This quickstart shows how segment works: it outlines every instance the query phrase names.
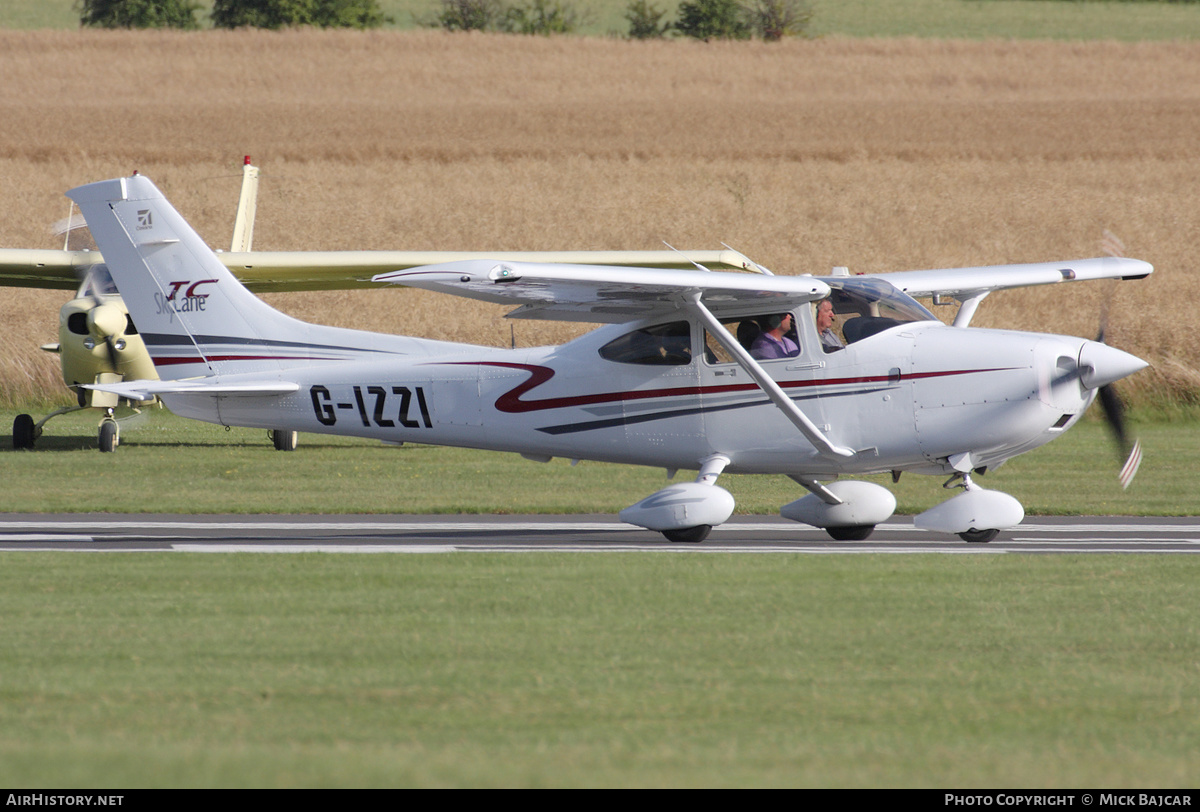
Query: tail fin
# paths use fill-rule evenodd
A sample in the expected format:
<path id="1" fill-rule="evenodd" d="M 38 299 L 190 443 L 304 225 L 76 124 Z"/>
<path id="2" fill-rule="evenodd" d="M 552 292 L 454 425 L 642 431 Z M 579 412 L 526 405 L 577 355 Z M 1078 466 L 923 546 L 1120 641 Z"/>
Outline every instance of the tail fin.
<path id="1" fill-rule="evenodd" d="M 174 379 L 234 372 L 267 372 L 318 360 L 337 360 L 362 348 L 313 344 L 314 340 L 327 339 L 318 329 L 280 313 L 247 291 L 148 178 L 136 175 L 79 186 L 67 194 L 78 204 L 162 379 Z"/>
<path id="2" fill-rule="evenodd" d="M 230 252 L 251 252 L 256 211 L 259 178 L 259 169 L 251 164 L 250 157 L 245 155 L 243 169 L 243 178 Z"/>

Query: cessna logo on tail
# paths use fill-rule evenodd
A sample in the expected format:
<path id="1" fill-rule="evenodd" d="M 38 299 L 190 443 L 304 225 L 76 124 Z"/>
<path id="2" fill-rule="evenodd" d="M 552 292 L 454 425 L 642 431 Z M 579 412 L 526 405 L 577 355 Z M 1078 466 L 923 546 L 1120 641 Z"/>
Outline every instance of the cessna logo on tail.
<path id="1" fill-rule="evenodd" d="M 153 219 L 151 210 L 147 209 L 137 210 L 137 230 L 145 230 L 153 227 Z"/>
<path id="2" fill-rule="evenodd" d="M 216 284 L 218 279 L 205 279 L 194 282 L 190 280 L 174 281 L 166 284 L 169 291 L 167 295 L 157 291 L 154 295 L 158 315 L 166 314 L 173 318 L 174 313 L 205 311 L 206 300 L 210 294 L 197 292 L 201 285 Z M 179 295 L 182 289 L 183 295 Z"/>

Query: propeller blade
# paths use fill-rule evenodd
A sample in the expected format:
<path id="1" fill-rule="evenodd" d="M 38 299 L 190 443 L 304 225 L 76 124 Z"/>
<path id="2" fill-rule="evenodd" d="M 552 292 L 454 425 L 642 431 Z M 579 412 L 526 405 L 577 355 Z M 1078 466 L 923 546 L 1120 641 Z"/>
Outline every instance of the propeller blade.
<path id="1" fill-rule="evenodd" d="M 1118 476 L 1123 489 L 1127 489 L 1135 476 L 1140 465 L 1142 457 L 1140 442 L 1135 439 L 1131 445 L 1125 422 L 1125 407 L 1112 383 L 1099 388 L 1098 397 L 1104 412 L 1106 420 L 1118 445 L 1119 453 L 1124 462 Z"/>
<path id="2" fill-rule="evenodd" d="M 1098 387 L 1098 395 L 1107 421 L 1119 446 L 1119 453 L 1125 459 L 1118 476 L 1123 489 L 1127 489 L 1135 476 L 1141 463 L 1142 455 L 1140 441 L 1135 438 L 1131 448 L 1124 418 L 1125 411 L 1123 403 L 1111 382 Z M 1106 228 L 1101 243 L 1103 251 L 1113 257 L 1121 257 L 1125 255 L 1126 247 L 1122 240 Z M 1099 328 L 1096 342 L 1104 345 L 1111 306 L 1115 295 L 1116 285 L 1114 280 L 1107 298 L 1102 305 Z M 1110 382 L 1118 379 L 1109 377 Z"/>
<path id="3" fill-rule="evenodd" d="M 106 335 L 104 338 L 106 348 L 109 362 L 114 372 L 118 369 L 119 358 L 117 349 L 114 345 L 114 338 L 110 335 Z"/>
<path id="4" fill-rule="evenodd" d="M 123 343 L 119 347 L 117 342 L 123 342 L 124 331 L 128 318 L 123 309 L 111 303 L 105 303 L 97 297 L 95 306 L 88 312 L 88 331 L 97 342 L 104 341 L 108 359 L 113 371 L 116 373 L 120 359 L 119 353 L 124 347 Z"/>
<path id="5" fill-rule="evenodd" d="M 1119 479 L 1123 489 L 1127 489 L 1135 476 L 1141 463 L 1142 455 L 1140 441 L 1135 440 L 1133 448 L 1119 474 Z"/>

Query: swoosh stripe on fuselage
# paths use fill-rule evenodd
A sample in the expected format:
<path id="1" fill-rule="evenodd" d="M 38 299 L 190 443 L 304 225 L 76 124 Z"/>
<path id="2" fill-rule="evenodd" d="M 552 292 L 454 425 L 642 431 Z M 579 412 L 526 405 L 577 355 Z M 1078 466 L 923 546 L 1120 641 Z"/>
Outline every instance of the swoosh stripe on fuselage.
<path id="1" fill-rule="evenodd" d="M 523 370 L 530 373 L 530 378 L 499 396 L 495 403 L 496 410 L 507 413 L 519 413 L 654 398 L 721 394 L 760 390 L 756 383 L 704 386 L 700 385 L 658 389 L 632 390 L 546 398 L 539 400 L 522 400 L 522 396 L 554 377 L 556 371 L 548 367 L 520 363 L 491 361 L 434 362 L 435 363 L 487 366 Z M 1009 370 L 1014 368 L 982 368 L 931 372 L 906 373 L 896 376 L 886 375 L 807 380 L 777 381 L 782 389 L 873 384 L 894 384 L 906 381 Z"/>

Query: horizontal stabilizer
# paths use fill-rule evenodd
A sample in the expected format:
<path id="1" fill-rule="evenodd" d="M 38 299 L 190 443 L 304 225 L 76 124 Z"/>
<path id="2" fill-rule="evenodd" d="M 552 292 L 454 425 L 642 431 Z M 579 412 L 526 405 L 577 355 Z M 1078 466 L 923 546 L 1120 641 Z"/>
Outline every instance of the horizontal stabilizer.
<path id="1" fill-rule="evenodd" d="M 212 377 L 199 379 L 155 381 L 157 380 L 142 380 L 108 384 L 83 385 L 83 388 L 107 392 L 132 400 L 145 401 L 161 395 L 194 395 L 234 397 L 268 396 L 289 394 L 299 390 L 299 385 L 292 382 L 271 381 L 241 382 L 231 384 L 221 383 Z"/>

